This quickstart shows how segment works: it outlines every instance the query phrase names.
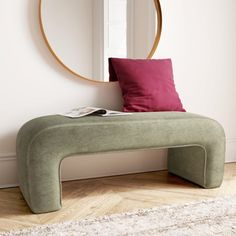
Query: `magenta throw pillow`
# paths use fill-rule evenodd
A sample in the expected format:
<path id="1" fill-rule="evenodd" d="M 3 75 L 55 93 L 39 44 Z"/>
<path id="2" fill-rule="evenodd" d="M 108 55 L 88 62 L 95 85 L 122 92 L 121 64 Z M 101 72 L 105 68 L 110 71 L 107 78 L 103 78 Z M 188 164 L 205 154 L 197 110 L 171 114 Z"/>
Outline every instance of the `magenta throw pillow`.
<path id="1" fill-rule="evenodd" d="M 177 92 L 176 91 L 173 76 L 172 64 L 171 59 L 130 59 L 110 58 L 109 63 L 110 81 L 114 81 L 118 80 L 121 88 L 124 102 L 123 110 L 129 112 L 142 112 L 165 111 L 177 111 L 184 112 L 185 110 L 182 105 L 181 101 Z"/>

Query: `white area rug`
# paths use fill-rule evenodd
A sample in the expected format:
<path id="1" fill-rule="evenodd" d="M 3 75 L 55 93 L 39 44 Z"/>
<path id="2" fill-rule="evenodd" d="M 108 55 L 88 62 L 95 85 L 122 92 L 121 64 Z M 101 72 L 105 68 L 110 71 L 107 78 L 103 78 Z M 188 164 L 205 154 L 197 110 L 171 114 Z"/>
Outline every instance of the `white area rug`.
<path id="1" fill-rule="evenodd" d="M 207 200 L 181 205 L 173 205 L 155 208 L 139 210 L 122 214 L 118 214 L 79 221 L 71 221 L 63 223 L 41 226 L 19 231 L 14 231 L 0 234 L 2 236 L 50 236 L 54 235 L 59 236 L 72 236 L 77 235 L 82 236 L 89 235 L 93 236 L 97 235 L 106 236 L 122 236 L 126 235 L 141 236 L 151 235 L 174 236 L 198 236 L 202 235 L 207 236 L 215 235 L 222 236 L 232 236 L 236 235 L 236 196 L 224 198 L 219 198 L 211 200 Z"/>

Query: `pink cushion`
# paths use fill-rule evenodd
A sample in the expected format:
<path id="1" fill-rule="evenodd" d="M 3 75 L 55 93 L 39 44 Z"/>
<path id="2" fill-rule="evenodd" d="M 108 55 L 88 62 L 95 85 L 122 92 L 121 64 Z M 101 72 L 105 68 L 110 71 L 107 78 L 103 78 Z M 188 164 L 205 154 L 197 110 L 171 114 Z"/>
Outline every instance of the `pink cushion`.
<path id="1" fill-rule="evenodd" d="M 114 81 L 118 80 L 122 91 L 124 102 L 123 109 L 124 111 L 141 112 L 164 111 L 179 111 L 184 112 L 185 110 L 182 105 L 181 101 L 176 91 L 173 78 L 172 63 L 170 59 L 128 59 L 110 58 L 109 63 L 110 81 Z"/>

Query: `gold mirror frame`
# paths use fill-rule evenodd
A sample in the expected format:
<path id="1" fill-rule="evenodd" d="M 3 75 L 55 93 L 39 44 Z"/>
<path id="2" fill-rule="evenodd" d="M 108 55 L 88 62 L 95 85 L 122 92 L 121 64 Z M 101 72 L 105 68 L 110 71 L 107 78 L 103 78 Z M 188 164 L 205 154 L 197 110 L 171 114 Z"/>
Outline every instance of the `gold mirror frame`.
<path id="1" fill-rule="evenodd" d="M 91 81 L 92 82 L 104 83 L 117 82 L 115 81 L 98 81 L 88 78 L 84 77 L 72 70 L 62 62 L 62 61 L 57 55 L 52 48 L 46 35 L 44 29 L 42 21 L 42 0 L 39 0 L 39 22 L 41 31 L 45 42 L 48 48 L 57 61 L 67 70 L 80 78 Z M 157 27 L 156 34 L 152 48 L 147 57 L 147 59 L 151 59 L 155 52 L 158 46 L 160 40 L 162 29 L 162 12 L 161 7 L 160 0 L 153 0 L 155 5 L 157 16 Z"/>

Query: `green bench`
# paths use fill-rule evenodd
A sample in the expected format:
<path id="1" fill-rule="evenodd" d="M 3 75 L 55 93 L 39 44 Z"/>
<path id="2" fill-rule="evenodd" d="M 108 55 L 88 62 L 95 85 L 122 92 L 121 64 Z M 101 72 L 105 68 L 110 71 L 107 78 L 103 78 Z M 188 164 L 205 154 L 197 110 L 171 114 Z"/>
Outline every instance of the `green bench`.
<path id="1" fill-rule="evenodd" d="M 61 208 L 61 196 L 60 165 L 63 159 L 74 154 L 85 154 L 131 150 L 168 148 L 168 171 L 199 185 L 205 188 L 214 188 L 221 185 L 223 177 L 225 154 L 225 137 L 223 127 L 217 122 L 209 118 L 190 113 L 174 112 L 151 112 L 149 113 L 136 113 L 125 116 L 107 117 L 89 116 L 77 119 L 72 119 L 58 115 L 54 115 L 36 118 L 26 123 L 20 130 L 17 137 L 17 156 L 20 188 L 26 201 L 31 209 L 35 213 L 42 213 L 55 211 Z"/>

